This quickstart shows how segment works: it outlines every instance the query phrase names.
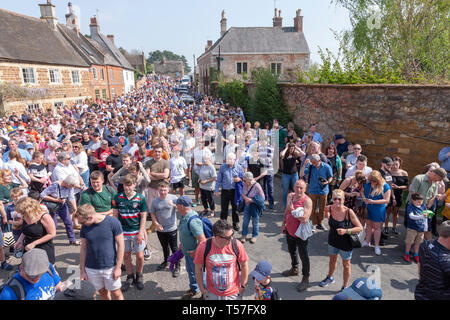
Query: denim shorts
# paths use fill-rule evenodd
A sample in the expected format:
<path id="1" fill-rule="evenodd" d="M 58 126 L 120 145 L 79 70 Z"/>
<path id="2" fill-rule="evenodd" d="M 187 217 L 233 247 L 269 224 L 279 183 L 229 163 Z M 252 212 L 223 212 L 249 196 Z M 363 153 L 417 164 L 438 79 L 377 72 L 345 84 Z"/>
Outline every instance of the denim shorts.
<path id="1" fill-rule="evenodd" d="M 352 251 L 344 251 L 334 247 L 330 245 L 328 245 L 328 253 L 331 255 L 335 255 L 340 254 L 341 258 L 344 260 L 351 260 L 352 256 Z"/>

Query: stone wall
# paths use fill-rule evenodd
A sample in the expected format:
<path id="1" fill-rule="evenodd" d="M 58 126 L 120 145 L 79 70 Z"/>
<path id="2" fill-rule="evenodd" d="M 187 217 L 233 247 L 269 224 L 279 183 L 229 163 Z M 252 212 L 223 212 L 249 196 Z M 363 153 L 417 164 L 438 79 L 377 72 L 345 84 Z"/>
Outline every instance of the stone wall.
<path id="1" fill-rule="evenodd" d="M 317 123 L 317 131 L 321 133 L 326 144 L 338 133 L 343 134 L 349 141 L 361 144 L 365 155 L 369 157 L 369 165 L 373 168 L 379 168 L 381 159 L 385 156 L 399 155 L 404 161 L 403 167 L 409 174 L 410 178 L 417 174 L 422 173 L 424 165 L 437 160 L 438 153 L 444 147 L 450 145 L 450 86 L 394 85 L 317 85 L 283 84 L 282 91 L 284 99 L 294 115 L 295 123 L 306 130 L 311 123 Z"/>

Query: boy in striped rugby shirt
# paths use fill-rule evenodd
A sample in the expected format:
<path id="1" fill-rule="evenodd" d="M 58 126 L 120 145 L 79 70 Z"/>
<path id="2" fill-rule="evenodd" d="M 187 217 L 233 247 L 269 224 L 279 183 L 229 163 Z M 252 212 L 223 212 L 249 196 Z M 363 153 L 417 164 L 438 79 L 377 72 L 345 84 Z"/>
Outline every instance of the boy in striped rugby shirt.
<path id="1" fill-rule="evenodd" d="M 124 192 L 118 194 L 114 196 L 113 203 L 114 216 L 118 218 L 122 226 L 124 237 L 125 246 L 124 261 L 127 274 L 127 278 L 122 288 L 123 292 L 127 291 L 133 283 L 139 291 L 144 288 L 143 278 L 144 252 L 146 244 L 144 235 L 147 215 L 147 205 L 144 196 L 135 191 L 137 181 L 135 176 L 127 175 L 123 180 Z M 136 276 L 134 275 L 131 255 L 133 249 L 136 256 Z"/>

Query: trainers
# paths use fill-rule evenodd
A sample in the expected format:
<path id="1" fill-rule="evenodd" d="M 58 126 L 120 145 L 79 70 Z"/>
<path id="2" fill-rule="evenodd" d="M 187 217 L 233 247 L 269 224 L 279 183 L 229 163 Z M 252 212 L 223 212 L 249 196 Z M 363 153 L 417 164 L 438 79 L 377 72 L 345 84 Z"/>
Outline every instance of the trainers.
<path id="1" fill-rule="evenodd" d="M 297 291 L 300 292 L 304 291 L 308 288 L 309 282 L 309 277 L 307 277 L 303 276 L 301 283 L 297 286 Z"/>
<path id="2" fill-rule="evenodd" d="M 298 268 L 292 268 L 283 272 L 282 271 L 282 275 L 285 277 L 294 276 L 300 275 L 299 274 Z"/>
<path id="3" fill-rule="evenodd" d="M 150 250 L 146 247 L 144 250 L 144 260 L 150 260 L 151 258 L 151 254 Z"/>
<path id="4" fill-rule="evenodd" d="M 135 278 L 134 274 L 129 274 L 131 275 L 127 275 L 127 279 L 126 280 L 122 286 L 122 291 L 124 292 L 128 291 L 128 290 L 131 286 L 131 285 L 135 283 Z"/>
<path id="5" fill-rule="evenodd" d="M 393 233 L 397 235 L 399 234 L 399 232 L 397 228 L 395 226 L 393 229 Z"/>
<path id="6" fill-rule="evenodd" d="M 419 263 L 419 256 L 415 255 L 413 258 L 416 263 Z"/>
<path id="7" fill-rule="evenodd" d="M 330 284 L 336 283 L 335 282 L 334 277 L 330 277 L 328 274 L 327 277 L 319 283 L 319 286 L 322 287 L 326 287 Z"/>
<path id="8" fill-rule="evenodd" d="M 410 262 L 410 258 L 409 254 L 405 254 L 403 258 L 405 262 L 411 263 Z"/>
<path id="9" fill-rule="evenodd" d="M 180 275 L 180 265 L 178 265 L 180 264 L 176 265 L 172 273 L 172 275 L 175 279 L 176 278 Z"/>
<path id="10" fill-rule="evenodd" d="M 369 244 L 365 239 L 362 244 L 362 247 L 368 247 L 369 245 Z"/>
<path id="11" fill-rule="evenodd" d="M 3 263 L 2 261 L 0 268 L 3 270 L 7 271 L 11 271 L 13 268 L 13 266 L 8 263 L 5 260 Z"/>
<path id="12" fill-rule="evenodd" d="M 169 262 L 165 261 L 163 262 L 158 266 L 156 270 L 159 271 L 166 269 L 168 265 L 168 263 Z"/>
<path id="13" fill-rule="evenodd" d="M 250 240 L 250 243 L 254 244 L 255 242 L 256 244 L 257 238 L 256 237 L 252 237 Z"/>
<path id="14" fill-rule="evenodd" d="M 319 230 L 324 230 L 324 228 L 322 224 L 318 224 L 317 226 L 316 224 L 316 229 Z"/>
<path id="15" fill-rule="evenodd" d="M 183 295 L 181 299 L 184 300 L 196 299 L 200 299 L 202 295 L 200 290 L 199 290 L 196 292 L 190 289 L 191 290 L 186 291 L 184 295 Z"/>
<path id="16" fill-rule="evenodd" d="M 246 241 L 246 237 L 243 237 L 240 239 L 241 243 L 245 243 Z"/>
<path id="17" fill-rule="evenodd" d="M 136 274 L 136 278 L 134 284 L 138 290 L 142 290 L 144 289 L 143 274 Z"/>
<path id="18" fill-rule="evenodd" d="M 383 233 L 388 234 L 389 232 L 389 228 L 388 227 L 384 227 L 383 232 Z"/>
<path id="19" fill-rule="evenodd" d="M 375 248 L 375 254 L 377 255 L 381 255 L 381 250 L 377 245 Z"/>
<path id="20" fill-rule="evenodd" d="M 233 223 L 233 229 L 237 232 L 239 232 L 240 228 L 238 223 Z"/>

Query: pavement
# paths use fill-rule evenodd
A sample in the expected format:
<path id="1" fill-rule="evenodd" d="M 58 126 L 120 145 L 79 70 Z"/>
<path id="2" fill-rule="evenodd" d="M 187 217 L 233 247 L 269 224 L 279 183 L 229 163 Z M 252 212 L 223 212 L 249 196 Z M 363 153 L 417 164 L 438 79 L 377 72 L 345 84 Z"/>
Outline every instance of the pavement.
<path id="1" fill-rule="evenodd" d="M 290 269 L 291 265 L 290 257 L 287 247 L 285 237 L 281 232 L 281 225 L 283 218 L 281 198 L 282 193 L 280 177 L 275 177 L 274 185 L 275 195 L 275 208 L 271 211 L 265 211 L 260 219 L 260 234 L 255 244 L 251 244 L 248 240 L 244 245 L 249 258 L 249 273 L 260 260 L 268 260 L 272 265 L 272 276 L 273 284 L 278 290 L 282 300 L 330 300 L 341 288 L 343 275 L 342 262 L 340 258 L 334 275 L 335 283 L 323 288 L 319 287 L 319 282 L 325 278 L 328 272 L 329 259 L 327 242 L 328 236 L 328 231 L 316 231 L 309 241 L 308 245 L 310 260 L 310 285 L 307 291 L 299 293 L 296 289 L 297 284 L 301 281 L 301 276 L 285 278 L 280 274 L 285 270 Z M 390 234 L 385 246 L 381 247 L 381 255 L 376 257 L 373 246 L 354 250 L 351 262 L 351 278 L 350 283 L 359 277 L 371 277 L 380 284 L 383 294 L 383 300 L 413 300 L 415 287 L 418 282 L 418 266 L 413 262 L 409 264 L 403 261 L 405 230 L 401 217 L 398 227 L 400 235 Z M 178 300 L 189 287 L 188 277 L 184 267 L 184 260 L 179 278 L 173 278 L 170 270 L 156 271 L 157 266 L 163 261 L 163 254 L 155 232 L 149 236 L 149 248 L 152 253 L 151 260 L 145 261 L 144 270 L 144 290 L 140 291 L 133 286 L 123 296 L 128 300 Z M 56 253 L 56 268 L 63 281 L 79 277 L 79 247 L 70 246 L 64 226 L 60 220 L 54 241 Z M 244 300 L 253 300 L 254 289 L 251 277 L 244 295 Z M 0 284 L 16 271 L 8 272 L 0 270 Z M 213 223 L 218 219 L 220 208 L 220 201 L 215 196 L 216 206 L 216 217 L 211 219 Z M 21 262 L 12 255 L 7 262 L 16 266 Z M 193 192 L 192 188 L 186 188 L 186 194 L 193 198 Z M 201 212 L 204 208 L 200 205 L 192 209 Z M 123 271 L 122 281 L 126 280 L 126 275 Z M 324 225 L 329 227 L 325 218 Z M 231 222 L 231 212 L 228 220 Z M 240 232 L 235 236 L 240 238 Z"/>

